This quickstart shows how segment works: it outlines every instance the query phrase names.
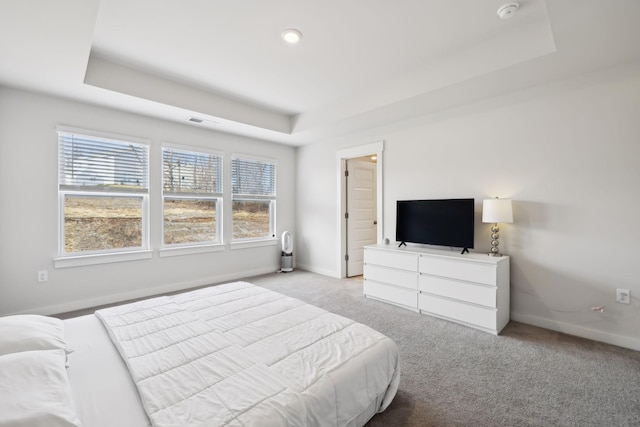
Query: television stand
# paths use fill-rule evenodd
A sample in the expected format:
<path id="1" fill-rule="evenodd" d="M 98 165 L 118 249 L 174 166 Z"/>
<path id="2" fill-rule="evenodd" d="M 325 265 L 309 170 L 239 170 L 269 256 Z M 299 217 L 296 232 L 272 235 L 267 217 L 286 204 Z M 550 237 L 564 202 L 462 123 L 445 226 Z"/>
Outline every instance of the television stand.
<path id="1" fill-rule="evenodd" d="M 398 246 L 399 248 L 403 246 L 404 244 L 405 248 L 407 246 L 405 242 L 403 240 Z"/>
<path id="2" fill-rule="evenodd" d="M 465 246 L 461 252 L 461 254 L 469 253 L 468 247 L 467 249 Z"/>
<path id="3" fill-rule="evenodd" d="M 449 251 L 418 247 L 398 248 L 387 245 L 364 246 L 363 293 L 366 297 L 372 298 L 428 315 L 456 322 L 497 335 L 509 321 L 510 303 L 509 257 L 488 257 L 483 253 L 471 253 L 462 255 L 456 251 Z"/>

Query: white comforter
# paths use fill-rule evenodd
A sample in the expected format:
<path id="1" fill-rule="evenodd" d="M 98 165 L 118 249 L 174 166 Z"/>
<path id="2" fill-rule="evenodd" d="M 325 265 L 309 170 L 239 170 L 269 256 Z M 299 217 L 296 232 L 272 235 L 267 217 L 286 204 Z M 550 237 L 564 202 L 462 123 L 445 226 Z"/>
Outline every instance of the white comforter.
<path id="1" fill-rule="evenodd" d="M 374 413 L 384 410 L 395 396 L 399 379 L 398 351 L 393 341 L 371 328 L 284 295 L 242 281 L 171 296 L 166 296 L 96 311 L 129 369 L 153 426 L 346 426 L 363 425 Z"/>

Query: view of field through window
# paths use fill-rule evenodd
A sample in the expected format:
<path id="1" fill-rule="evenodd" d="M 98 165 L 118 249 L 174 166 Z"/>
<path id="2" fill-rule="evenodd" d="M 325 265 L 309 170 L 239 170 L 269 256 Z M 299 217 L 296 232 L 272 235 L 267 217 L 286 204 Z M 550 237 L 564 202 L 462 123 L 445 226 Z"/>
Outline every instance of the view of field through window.
<path id="1" fill-rule="evenodd" d="M 165 198 L 164 203 L 164 244 L 179 244 L 197 242 L 208 242 L 217 240 L 216 231 L 216 200 L 203 200 L 173 199 Z"/>
<path id="2" fill-rule="evenodd" d="M 233 239 L 262 238 L 270 237 L 270 201 L 233 201 Z"/>
<path id="3" fill-rule="evenodd" d="M 147 249 L 158 233 L 162 232 L 162 245 L 216 244 L 222 242 L 222 222 L 231 223 L 231 233 L 224 240 L 230 241 L 271 238 L 274 232 L 276 166 L 274 162 L 249 158 L 231 157 L 231 218 L 221 215 L 223 207 L 222 164 L 223 158 L 219 154 L 172 147 L 162 147 L 163 172 L 162 181 L 162 227 L 156 223 L 148 200 L 149 145 L 60 131 L 59 136 L 59 190 L 63 195 L 63 254 L 98 253 L 105 251 Z"/>
<path id="4" fill-rule="evenodd" d="M 64 202 L 64 236 L 65 252 L 69 253 L 138 247 L 142 247 L 142 197 L 81 197 L 66 195 Z"/>
<path id="5" fill-rule="evenodd" d="M 64 223 L 65 253 L 73 253 L 90 251 L 142 247 L 142 197 L 88 197 L 66 196 L 64 210 L 65 219 Z M 215 241 L 216 220 L 215 201 L 180 199 L 167 199 L 165 203 L 165 244 L 178 244 L 209 241 Z M 242 202 L 233 202 L 233 234 L 235 239 L 258 238 L 269 237 L 269 202 Z"/>

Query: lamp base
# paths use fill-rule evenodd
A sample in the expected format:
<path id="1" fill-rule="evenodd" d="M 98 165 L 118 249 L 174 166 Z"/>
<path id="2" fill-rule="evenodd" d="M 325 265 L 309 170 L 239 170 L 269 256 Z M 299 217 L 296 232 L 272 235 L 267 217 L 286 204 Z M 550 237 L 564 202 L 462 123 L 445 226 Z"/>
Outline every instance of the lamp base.
<path id="1" fill-rule="evenodd" d="M 491 240 L 491 252 L 487 254 L 490 256 L 497 257 L 501 257 L 502 255 L 499 251 L 499 227 L 497 223 L 496 223 L 492 225 L 491 230 L 492 234 L 491 235 L 492 242 Z"/>

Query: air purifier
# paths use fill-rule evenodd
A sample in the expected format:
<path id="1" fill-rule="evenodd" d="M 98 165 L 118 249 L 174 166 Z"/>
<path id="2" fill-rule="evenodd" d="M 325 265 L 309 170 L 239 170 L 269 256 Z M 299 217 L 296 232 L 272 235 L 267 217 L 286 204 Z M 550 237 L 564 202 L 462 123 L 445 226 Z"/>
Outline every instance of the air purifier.
<path id="1" fill-rule="evenodd" d="M 293 271 L 293 239 L 292 234 L 288 231 L 284 231 L 281 237 L 282 252 L 281 253 L 281 272 L 289 272 Z"/>

